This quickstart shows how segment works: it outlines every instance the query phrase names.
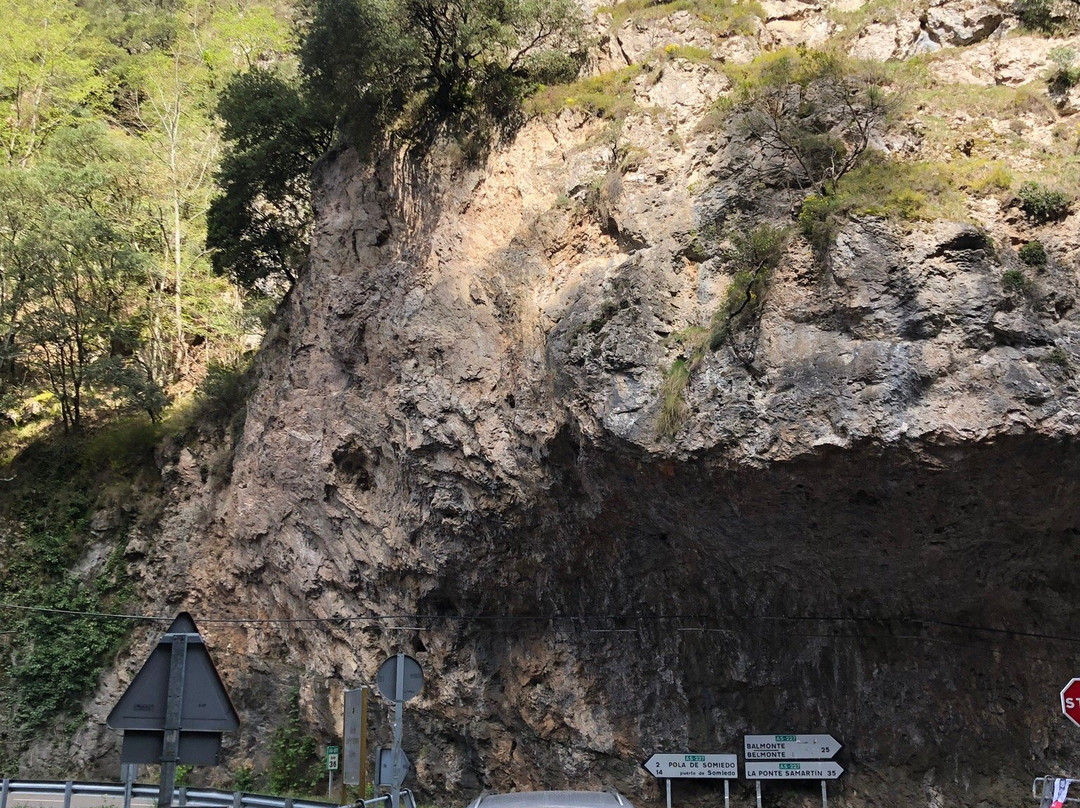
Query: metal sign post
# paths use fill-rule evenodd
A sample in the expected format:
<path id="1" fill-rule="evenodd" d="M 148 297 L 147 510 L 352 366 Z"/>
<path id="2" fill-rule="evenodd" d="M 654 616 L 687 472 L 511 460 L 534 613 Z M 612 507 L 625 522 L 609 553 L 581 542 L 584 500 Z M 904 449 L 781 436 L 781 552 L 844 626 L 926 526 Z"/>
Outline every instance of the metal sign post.
<path id="1" fill-rule="evenodd" d="M 381 694 L 395 704 L 393 733 L 391 791 L 391 808 L 400 808 L 401 785 L 407 772 L 407 768 L 404 764 L 405 758 L 401 745 L 403 726 L 403 703 L 418 695 L 422 688 L 423 680 L 422 669 L 416 660 L 399 652 L 395 657 L 388 658 L 380 667 L 376 676 L 376 684 Z"/>
<path id="2" fill-rule="evenodd" d="M 404 694 L 404 654 L 399 653 L 396 672 L 395 695 L 395 711 L 393 745 L 393 765 L 391 795 L 391 802 L 392 808 L 400 808 L 400 788 L 403 778 L 399 758 L 401 751 Z"/>
<path id="3" fill-rule="evenodd" d="M 178 634 L 172 636 L 166 712 L 161 756 L 159 808 L 170 808 L 175 787 L 176 771 L 179 755 L 179 746 L 188 642 L 188 633 Z"/>
<path id="4" fill-rule="evenodd" d="M 121 779 L 124 784 L 124 799 L 123 808 L 131 808 L 133 786 L 138 774 L 138 764 L 126 763 L 122 763 L 121 768 Z"/>

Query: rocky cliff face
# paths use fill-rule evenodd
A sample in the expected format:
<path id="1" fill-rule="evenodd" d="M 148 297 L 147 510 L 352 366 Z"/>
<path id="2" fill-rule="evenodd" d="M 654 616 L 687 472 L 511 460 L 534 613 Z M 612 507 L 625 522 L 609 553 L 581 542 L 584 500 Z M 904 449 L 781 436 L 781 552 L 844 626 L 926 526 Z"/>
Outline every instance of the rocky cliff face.
<path id="1" fill-rule="evenodd" d="M 743 733 L 830 732 L 843 742 L 844 777 L 829 794 L 841 806 L 1023 803 L 1032 777 L 1071 766 L 1080 738 L 1058 713 L 1057 692 L 1072 675 L 1078 476 L 1080 320 L 1076 307 L 1079 217 L 1035 227 L 1002 197 L 973 199 L 957 220 L 899 224 L 868 216 L 845 223 L 824 256 L 796 236 L 772 278 L 749 364 L 726 346 L 709 353 L 688 380 L 686 419 L 672 440 L 657 434 L 664 376 L 681 349 L 673 336 L 710 320 L 731 278 L 722 256 L 695 247 L 703 222 L 716 220 L 748 187 L 732 134 L 701 123 L 730 82 L 708 65 L 673 57 L 635 80 L 636 111 L 617 131 L 582 112 L 533 119 L 481 168 L 400 161 L 369 170 L 345 151 L 320 168 L 313 258 L 258 359 L 258 381 L 232 464 L 213 462 L 214 446 L 180 452 L 168 469 L 175 496 L 161 534 L 129 548 L 142 561 L 143 589 L 162 611 L 190 609 L 200 623 L 247 722 L 230 750 L 234 763 L 265 759 L 268 734 L 293 686 L 322 737 L 340 732 L 342 688 L 370 682 L 384 655 L 404 649 L 424 664 L 427 686 L 409 707 L 406 740 L 421 793 L 450 805 L 485 788 L 617 787 L 640 804 L 657 804 L 661 791 L 638 763 L 656 751 L 738 752 Z M 848 51 L 888 59 L 934 50 L 931 71 L 952 87 L 1033 81 L 1047 65 L 1047 40 L 1010 34 L 1006 9 L 941 2 L 848 32 Z M 843 30 L 824 6 L 769 2 L 756 34 L 714 39 L 685 12 L 609 32 L 596 70 L 637 62 L 669 43 L 704 46 L 734 62 L 796 39 L 817 45 Z M 1053 258 L 1020 290 L 1002 282 L 1021 242 L 1039 236 Z M 1033 143 L 1070 119 L 1065 107 L 1016 111 Z M 88 710 L 103 714 L 146 650 L 139 644 Z M 916 110 L 904 131 L 878 148 L 933 151 Z M 792 200 L 776 189 L 758 197 L 756 215 L 786 216 Z M 792 804 L 819 800 L 817 783 L 767 789 Z M 678 786 L 688 802 L 718 803 L 716 786 Z M 81 742 L 112 767 L 91 729 Z M 214 623 L 209 617 L 263 618 L 269 622 Z M 736 804 L 751 804 L 750 787 L 737 785 Z M 633 165 L 614 168 L 614 155 L 634 153 Z"/>

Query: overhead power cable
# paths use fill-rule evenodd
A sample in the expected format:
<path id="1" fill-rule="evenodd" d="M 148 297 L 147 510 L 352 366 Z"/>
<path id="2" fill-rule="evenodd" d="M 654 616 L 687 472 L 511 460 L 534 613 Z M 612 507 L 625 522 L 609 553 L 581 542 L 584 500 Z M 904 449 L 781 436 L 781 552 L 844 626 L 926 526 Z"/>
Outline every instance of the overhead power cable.
<path id="1" fill-rule="evenodd" d="M 717 626 L 716 623 L 776 622 L 783 623 L 815 622 L 876 625 L 884 627 L 890 624 L 942 628 L 1045 641 L 1080 643 L 1080 637 L 996 626 L 982 625 L 915 616 L 794 615 L 705 615 L 685 614 L 659 615 L 619 614 L 432 614 L 398 613 L 394 614 L 340 615 L 284 618 L 204 616 L 198 618 L 199 625 L 249 625 L 254 626 L 370 623 L 382 625 L 387 630 L 429 631 L 437 623 L 534 623 L 569 624 L 589 633 L 623 633 L 637 630 L 634 626 L 620 628 L 615 625 L 675 624 L 674 629 L 681 632 L 739 633 L 729 626 Z M 127 620 L 135 622 L 171 623 L 176 617 L 150 615 L 100 612 L 6 603 L 0 603 L 0 610 L 74 616 L 105 620 Z M 880 637 L 915 639 L 919 637 L 885 632 Z M 609 623 L 607 627 L 590 627 L 589 623 Z M 841 636 L 823 634 L 811 635 L 804 636 Z M 869 639 L 876 635 L 858 635 Z M 391 623 L 405 623 L 405 625 L 385 625 Z"/>

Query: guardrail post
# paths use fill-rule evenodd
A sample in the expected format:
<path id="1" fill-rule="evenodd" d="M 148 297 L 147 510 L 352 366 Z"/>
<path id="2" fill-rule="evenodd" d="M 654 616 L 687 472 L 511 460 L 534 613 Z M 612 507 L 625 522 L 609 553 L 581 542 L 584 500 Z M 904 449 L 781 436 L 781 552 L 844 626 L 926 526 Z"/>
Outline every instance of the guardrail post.
<path id="1" fill-rule="evenodd" d="M 185 808 L 187 801 L 187 788 L 185 785 L 184 787 L 180 787 L 178 791 L 179 795 L 178 804 L 179 808 Z"/>
<path id="2" fill-rule="evenodd" d="M 293 803 L 293 799 L 291 798 L 287 798 L 284 800 L 284 804 L 283 808 L 294 808 Z"/>
<path id="3" fill-rule="evenodd" d="M 7 802 L 10 786 L 10 779 L 5 777 L 0 785 L 0 808 L 7 808 Z"/>
<path id="4" fill-rule="evenodd" d="M 123 808 L 131 808 L 133 784 L 131 780 L 126 780 L 124 788 L 124 799 Z"/>
<path id="5" fill-rule="evenodd" d="M 242 792 L 238 791 L 233 791 L 233 808 L 242 808 L 242 800 L 243 796 Z"/>
<path id="6" fill-rule="evenodd" d="M 1040 808 L 1049 808 L 1053 799 L 1053 792 L 1055 780 L 1057 778 L 1047 777 L 1043 779 L 1043 786 L 1040 803 Z"/>
<path id="7" fill-rule="evenodd" d="M 64 799 L 64 808 L 71 808 L 71 803 L 73 792 L 73 781 L 68 780 L 65 784 Z"/>

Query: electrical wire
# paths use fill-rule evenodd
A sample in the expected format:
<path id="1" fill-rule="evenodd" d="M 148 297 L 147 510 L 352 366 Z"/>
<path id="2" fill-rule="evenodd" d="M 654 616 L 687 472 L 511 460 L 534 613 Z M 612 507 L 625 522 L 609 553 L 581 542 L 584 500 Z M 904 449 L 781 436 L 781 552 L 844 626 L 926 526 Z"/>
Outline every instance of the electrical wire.
<path id="1" fill-rule="evenodd" d="M 580 631 L 591 633 L 632 633 L 640 628 L 616 628 L 617 623 L 636 622 L 639 627 L 646 624 L 674 624 L 675 631 L 738 634 L 734 629 L 707 626 L 716 622 L 777 622 L 781 623 L 816 622 L 857 624 L 862 623 L 885 627 L 890 624 L 941 628 L 1025 639 L 1071 643 L 1080 643 L 1080 637 L 906 615 L 891 617 L 829 615 L 733 615 L 548 614 L 483 614 L 449 615 L 403 613 L 399 614 L 337 615 L 322 617 L 270 618 L 248 617 L 200 617 L 198 623 L 205 625 L 300 625 L 369 623 L 380 624 L 403 622 L 409 625 L 383 625 L 384 630 L 432 631 L 434 623 L 515 623 L 544 622 L 576 625 Z M 171 623 L 176 617 L 74 610 L 0 602 L 0 610 L 73 616 L 104 620 L 126 620 L 151 623 Z M 932 640 L 936 638 L 883 631 L 879 634 L 848 635 L 866 639 L 883 638 Z M 588 627 L 589 622 L 609 622 L 611 627 Z M 818 634 L 803 634 L 803 636 L 841 636 Z"/>

